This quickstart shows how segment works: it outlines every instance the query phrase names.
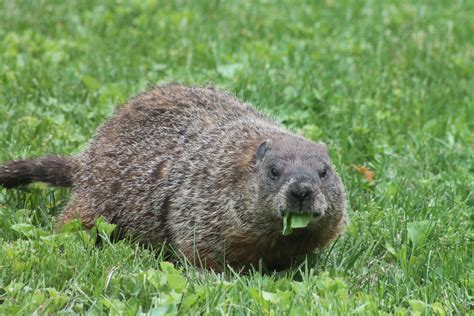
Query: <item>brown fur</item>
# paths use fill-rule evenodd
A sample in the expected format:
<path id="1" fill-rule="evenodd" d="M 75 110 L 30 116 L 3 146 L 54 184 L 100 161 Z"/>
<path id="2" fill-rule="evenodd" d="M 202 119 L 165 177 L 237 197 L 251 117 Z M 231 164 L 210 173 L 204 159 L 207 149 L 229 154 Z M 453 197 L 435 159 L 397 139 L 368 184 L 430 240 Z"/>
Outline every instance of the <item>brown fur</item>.
<path id="1" fill-rule="evenodd" d="M 42 181 L 57 186 L 62 186 L 67 187 L 72 185 L 72 177 L 73 171 L 70 163 L 65 163 L 65 158 L 56 156 L 49 156 L 28 160 L 20 160 L 8 162 L 0 167 L 0 184 L 6 188 L 11 188 L 24 185 L 36 181 Z"/>
<path id="2" fill-rule="evenodd" d="M 271 119 L 225 92 L 210 88 L 187 87 L 179 85 L 166 85 L 157 87 L 132 99 L 115 113 L 113 117 L 101 127 L 87 149 L 77 156 L 66 158 L 53 156 L 9 163 L 0 168 L 0 186 L 13 187 L 35 181 L 44 181 L 55 185 L 72 186 L 72 197 L 61 217 L 62 223 L 78 217 L 90 228 L 99 216 L 103 216 L 142 243 L 153 244 L 168 243 L 195 263 L 221 271 L 225 262 L 238 269 L 256 266 L 260 260 L 271 269 L 281 269 L 289 266 L 295 256 L 306 254 L 327 244 L 342 232 L 347 222 L 344 187 L 333 168 L 324 144 L 311 142 L 282 128 Z M 283 212 L 310 212 L 319 217 L 306 228 L 297 230 L 289 236 L 281 235 Z"/>

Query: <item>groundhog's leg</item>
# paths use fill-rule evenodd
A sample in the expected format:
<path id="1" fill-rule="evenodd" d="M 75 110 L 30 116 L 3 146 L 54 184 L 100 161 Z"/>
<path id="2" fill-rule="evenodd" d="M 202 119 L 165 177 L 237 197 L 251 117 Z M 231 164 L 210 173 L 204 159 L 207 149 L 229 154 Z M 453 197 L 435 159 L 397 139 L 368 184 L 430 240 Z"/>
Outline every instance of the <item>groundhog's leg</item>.
<path id="1" fill-rule="evenodd" d="M 94 210 L 94 208 L 90 206 L 87 200 L 73 193 L 69 202 L 61 214 L 59 223 L 59 227 L 61 227 L 68 222 L 72 220 L 77 219 L 81 220 L 85 227 L 90 228 L 95 224 L 98 214 Z"/>

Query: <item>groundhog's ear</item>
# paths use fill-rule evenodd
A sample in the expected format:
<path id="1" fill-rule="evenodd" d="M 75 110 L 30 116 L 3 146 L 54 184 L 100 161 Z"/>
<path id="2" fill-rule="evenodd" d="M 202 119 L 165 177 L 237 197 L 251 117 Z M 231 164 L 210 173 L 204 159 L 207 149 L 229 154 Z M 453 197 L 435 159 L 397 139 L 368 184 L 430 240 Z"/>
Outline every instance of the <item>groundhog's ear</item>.
<path id="1" fill-rule="evenodd" d="M 258 161 L 264 158 L 264 157 L 266 153 L 270 147 L 271 142 L 268 138 L 267 140 L 262 141 L 257 148 L 255 155 L 255 156 L 257 160 Z"/>
<path id="2" fill-rule="evenodd" d="M 325 143 L 321 142 L 316 143 L 322 148 L 324 152 L 328 153 L 328 147 Z"/>

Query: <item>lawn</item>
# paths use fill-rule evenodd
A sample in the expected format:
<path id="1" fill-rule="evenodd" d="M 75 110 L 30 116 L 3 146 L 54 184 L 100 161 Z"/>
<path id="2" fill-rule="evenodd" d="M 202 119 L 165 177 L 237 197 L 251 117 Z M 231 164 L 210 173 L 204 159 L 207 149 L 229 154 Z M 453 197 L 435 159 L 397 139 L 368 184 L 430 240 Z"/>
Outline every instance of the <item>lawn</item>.
<path id="1" fill-rule="evenodd" d="M 113 109 L 130 97 L 160 82 L 177 82 L 202 85 L 211 84 L 227 89 L 277 118 L 283 125 L 309 138 L 326 142 L 348 191 L 351 222 L 345 234 L 332 245 L 309 256 L 299 268 L 276 274 L 254 272 L 248 275 L 217 274 L 163 261 L 161 250 L 146 249 L 128 241 L 108 242 L 109 225 L 100 222 L 94 231 L 81 231 L 73 223 L 61 231 L 55 231 L 55 219 L 68 198 L 69 191 L 35 184 L 21 190 L 0 190 L 0 314 L 41 314 L 104 313 L 132 315 L 142 311 L 155 315 L 172 313 L 191 314 L 247 314 L 286 315 L 319 314 L 472 315 L 474 279 L 473 249 L 474 169 L 474 1 L 295 1 L 289 2 L 237 1 L 23 1 L 5 0 L 0 5 L 0 161 L 55 153 L 67 155 L 81 151 L 95 132 L 97 126 L 112 114 Z M 103 239 L 100 246 L 95 246 L 97 237 Z"/>

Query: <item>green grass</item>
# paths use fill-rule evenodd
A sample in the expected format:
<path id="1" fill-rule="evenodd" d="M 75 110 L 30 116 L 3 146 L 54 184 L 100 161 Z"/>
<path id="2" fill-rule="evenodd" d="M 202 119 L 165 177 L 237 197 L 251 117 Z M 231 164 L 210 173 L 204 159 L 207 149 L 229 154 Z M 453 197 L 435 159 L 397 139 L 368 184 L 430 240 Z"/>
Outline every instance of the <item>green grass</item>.
<path id="1" fill-rule="evenodd" d="M 69 154 L 81 151 L 99 124 L 112 114 L 113 108 L 153 84 L 174 81 L 193 84 L 212 84 L 226 88 L 280 119 L 284 125 L 310 138 L 326 141 L 349 192 L 351 225 L 334 246 L 312 254 L 300 269 L 273 275 L 257 273 L 244 276 L 229 272 L 224 275 L 195 271 L 192 267 L 163 264 L 161 255 L 125 241 L 94 246 L 94 232 L 54 231 L 54 219 L 69 196 L 67 191 L 34 184 L 26 190 L 0 190 L 0 313 L 96 313 L 131 314 L 150 311 L 156 315 L 168 312 L 200 314 L 379 314 L 472 314 L 473 305 L 474 115 L 474 3 L 470 1 L 311 1 L 277 2 L 229 1 L 123 1 L 5 1 L 0 4 L 0 161 L 52 153 Z M 355 167 L 364 165 L 375 172 L 375 181 L 369 184 Z"/>

